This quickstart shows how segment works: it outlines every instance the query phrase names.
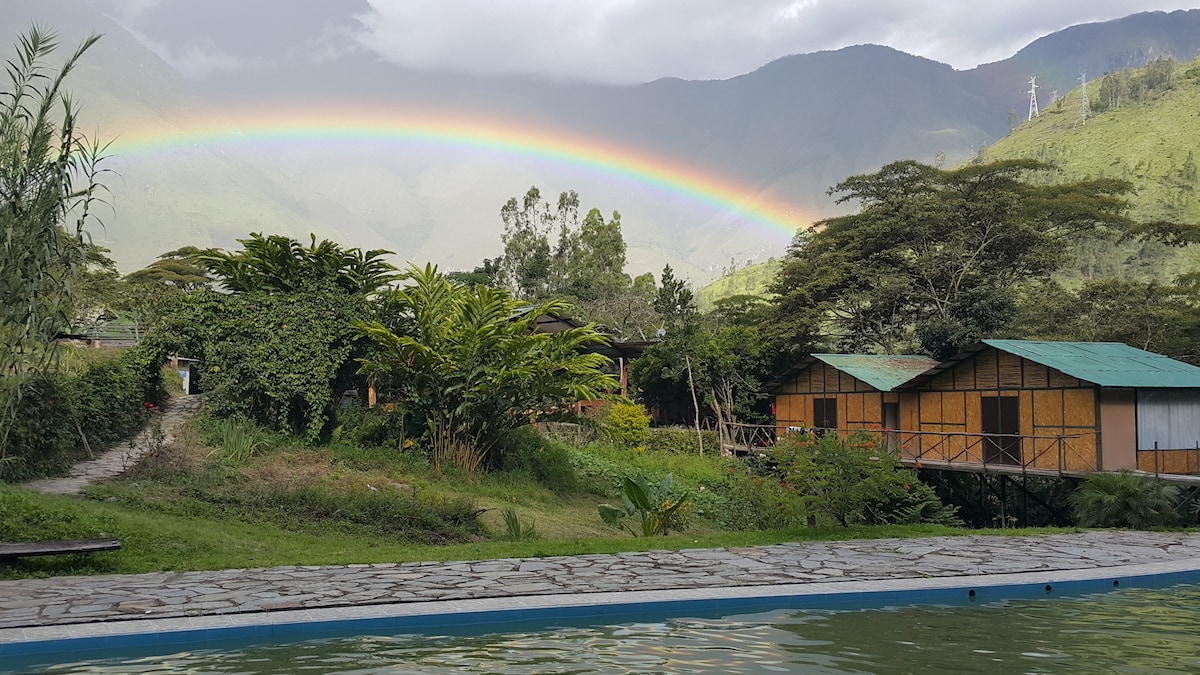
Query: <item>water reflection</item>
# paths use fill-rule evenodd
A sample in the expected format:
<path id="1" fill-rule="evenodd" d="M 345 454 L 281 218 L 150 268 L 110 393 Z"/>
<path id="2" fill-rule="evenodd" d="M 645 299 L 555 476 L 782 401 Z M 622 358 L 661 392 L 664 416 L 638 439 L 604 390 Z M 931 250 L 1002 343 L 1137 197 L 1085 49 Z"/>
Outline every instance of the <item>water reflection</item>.
<path id="1" fill-rule="evenodd" d="M 794 612 L 780 611 L 719 620 L 697 619 L 472 636 L 368 636 L 253 647 L 232 651 L 190 651 L 166 656 L 61 664 L 46 670 L 53 673 L 236 674 L 240 675 L 422 673 L 839 673 L 995 673 L 999 672 L 1076 673 L 1200 673 L 1200 586 L 1155 590 L 1127 590 L 1074 599 L 1025 600 L 965 607 L 912 607 L 855 611 Z"/>

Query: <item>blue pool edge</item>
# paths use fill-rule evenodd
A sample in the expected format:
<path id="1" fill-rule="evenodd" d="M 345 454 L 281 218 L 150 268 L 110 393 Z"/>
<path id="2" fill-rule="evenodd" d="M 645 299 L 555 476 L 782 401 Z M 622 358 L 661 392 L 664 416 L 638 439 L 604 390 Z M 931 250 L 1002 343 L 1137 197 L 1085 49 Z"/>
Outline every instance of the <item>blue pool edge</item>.
<path id="1" fill-rule="evenodd" d="M 986 603 L 1009 599 L 1088 594 L 1122 588 L 1157 587 L 1200 582 L 1200 559 L 1080 570 L 1058 570 L 965 576 L 818 582 L 796 584 L 524 596 L 386 604 L 157 619 L 136 619 L 107 622 L 0 629 L 0 671 L 10 663 L 71 654 L 208 646 L 220 643 L 275 643 L 360 634 L 400 633 L 497 632 L 524 624 L 552 625 L 657 620 L 682 616 L 724 616 L 776 610 L 862 609 L 909 605 Z"/>

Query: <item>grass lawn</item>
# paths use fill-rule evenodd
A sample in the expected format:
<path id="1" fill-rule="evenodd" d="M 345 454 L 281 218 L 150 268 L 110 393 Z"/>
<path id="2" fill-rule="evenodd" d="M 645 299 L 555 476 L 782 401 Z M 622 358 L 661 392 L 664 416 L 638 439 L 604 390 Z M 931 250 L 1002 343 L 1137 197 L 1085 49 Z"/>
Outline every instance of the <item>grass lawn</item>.
<path id="1" fill-rule="evenodd" d="M 102 537 L 120 538 L 123 550 L 85 556 L 56 556 L 26 559 L 14 565 L 0 566 L 0 578 L 74 574 L 132 573 L 276 566 L 489 559 L 686 548 L 755 546 L 794 541 L 970 534 L 979 531 L 930 525 L 796 528 L 762 531 L 735 530 L 693 513 L 671 537 L 635 538 L 606 525 L 598 517 L 597 504 L 617 501 L 603 477 L 623 468 L 649 471 L 659 459 L 607 449 L 576 459 L 577 469 L 567 475 L 561 465 L 540 478 L 534 470 L 499 471 L 478 476 L 440 475 L 414 455 L 365 450 L 344 446 L 309 448 L 282 444 L 236 466 L 216 461 L 193 429 L 163 455 L 144 462 L 123 478 L 90 487 L 81 498 L 47 495 L 0 484 L 0 540 L 25 541 Z M 675 456 L 661 459 L 664 470 L 672 470 L 695 491 L 724 478 L 724 459 L 691 460 Z M 536 528 L 537 538 L 510 542 L 501 511 L 512 507 L 523 526 Z M 745 508 L 723 498 L 711 499 L 700 490 L 709 507 Z M 541 448 L 535 448 L 537 460 L 552 463 Z M 1011 535 L 1051 530 L 1006 530 Z"/>

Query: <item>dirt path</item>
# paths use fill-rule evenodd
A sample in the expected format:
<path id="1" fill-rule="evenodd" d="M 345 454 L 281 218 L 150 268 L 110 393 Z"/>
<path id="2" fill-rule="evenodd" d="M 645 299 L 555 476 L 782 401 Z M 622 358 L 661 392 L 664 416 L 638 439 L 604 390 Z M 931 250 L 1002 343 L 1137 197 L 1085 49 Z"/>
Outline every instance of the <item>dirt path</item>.
<path id="1" fill-rule="evenodd" d="M 50 494 L 76 494 L 90 483 L 119 475 L 135 464 L 144 455 L 151 450 L 154 443 L 148 428 L 143 430 L 130 442 L 121 442 L 96 457 L 75 464 L 68 475 L 63 477 L 39 479 L 21 484 L 26 488 Z M 174 399 L 164 406 L 161 419 L 162 443 L 169 444 L 182 425 L 198 411 L 201 396 L 182 396 Z"/>

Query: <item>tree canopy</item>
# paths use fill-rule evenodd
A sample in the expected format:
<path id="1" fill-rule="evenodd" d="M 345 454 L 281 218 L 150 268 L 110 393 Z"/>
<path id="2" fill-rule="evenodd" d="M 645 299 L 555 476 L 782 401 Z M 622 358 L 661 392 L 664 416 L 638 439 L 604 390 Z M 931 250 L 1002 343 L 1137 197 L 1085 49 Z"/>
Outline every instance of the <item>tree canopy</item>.
<path id="1" fill-rule="evenodd" d="M 252 233 L 248 239 L 239 240 L 244 250 L 232 252 L 209 248 L 191 254 L 190 258 L 205 268 L 225 289 L 236 293 L 256 291 L 286 293 L 298 292 L 315 283 L 331 282 L 347 293 L 367 295 L 380 289 L 396 278 L 396 267 L 382 259 L 392 252 L 380 249 L 364 251 L 358 248 L 345 249 L 328 239 L 317 243 L 315 234 L 311 235 L 311 244 L 306 246 L 286 236 Z"/>
<path id="2" fill-rule="evenodd" d="M 774 321 L 776 332 L 808 341 L 821 336 L 836 349 L 890 353 L 919 351 L 945 358 L 967 343 L 1004 331 L 1016 315 L 1017 288 L 1057 271 L 1071 242 L 1088 237 L 1112 237 L 1128 231 L 1134 224 L 1125 214 L 1130 184 L 1113 178 L 1054 183 L 1052 166 L 1029 160 L 1008 160 L 947 170 L 913 161 L 895 162 L 872 174 L 852 176 L 829 190 L 840 202 L 855 201 L 862 205 L 858 213 L 823 220 L 796 238 L 772 289 L 777 296 Z"/>

